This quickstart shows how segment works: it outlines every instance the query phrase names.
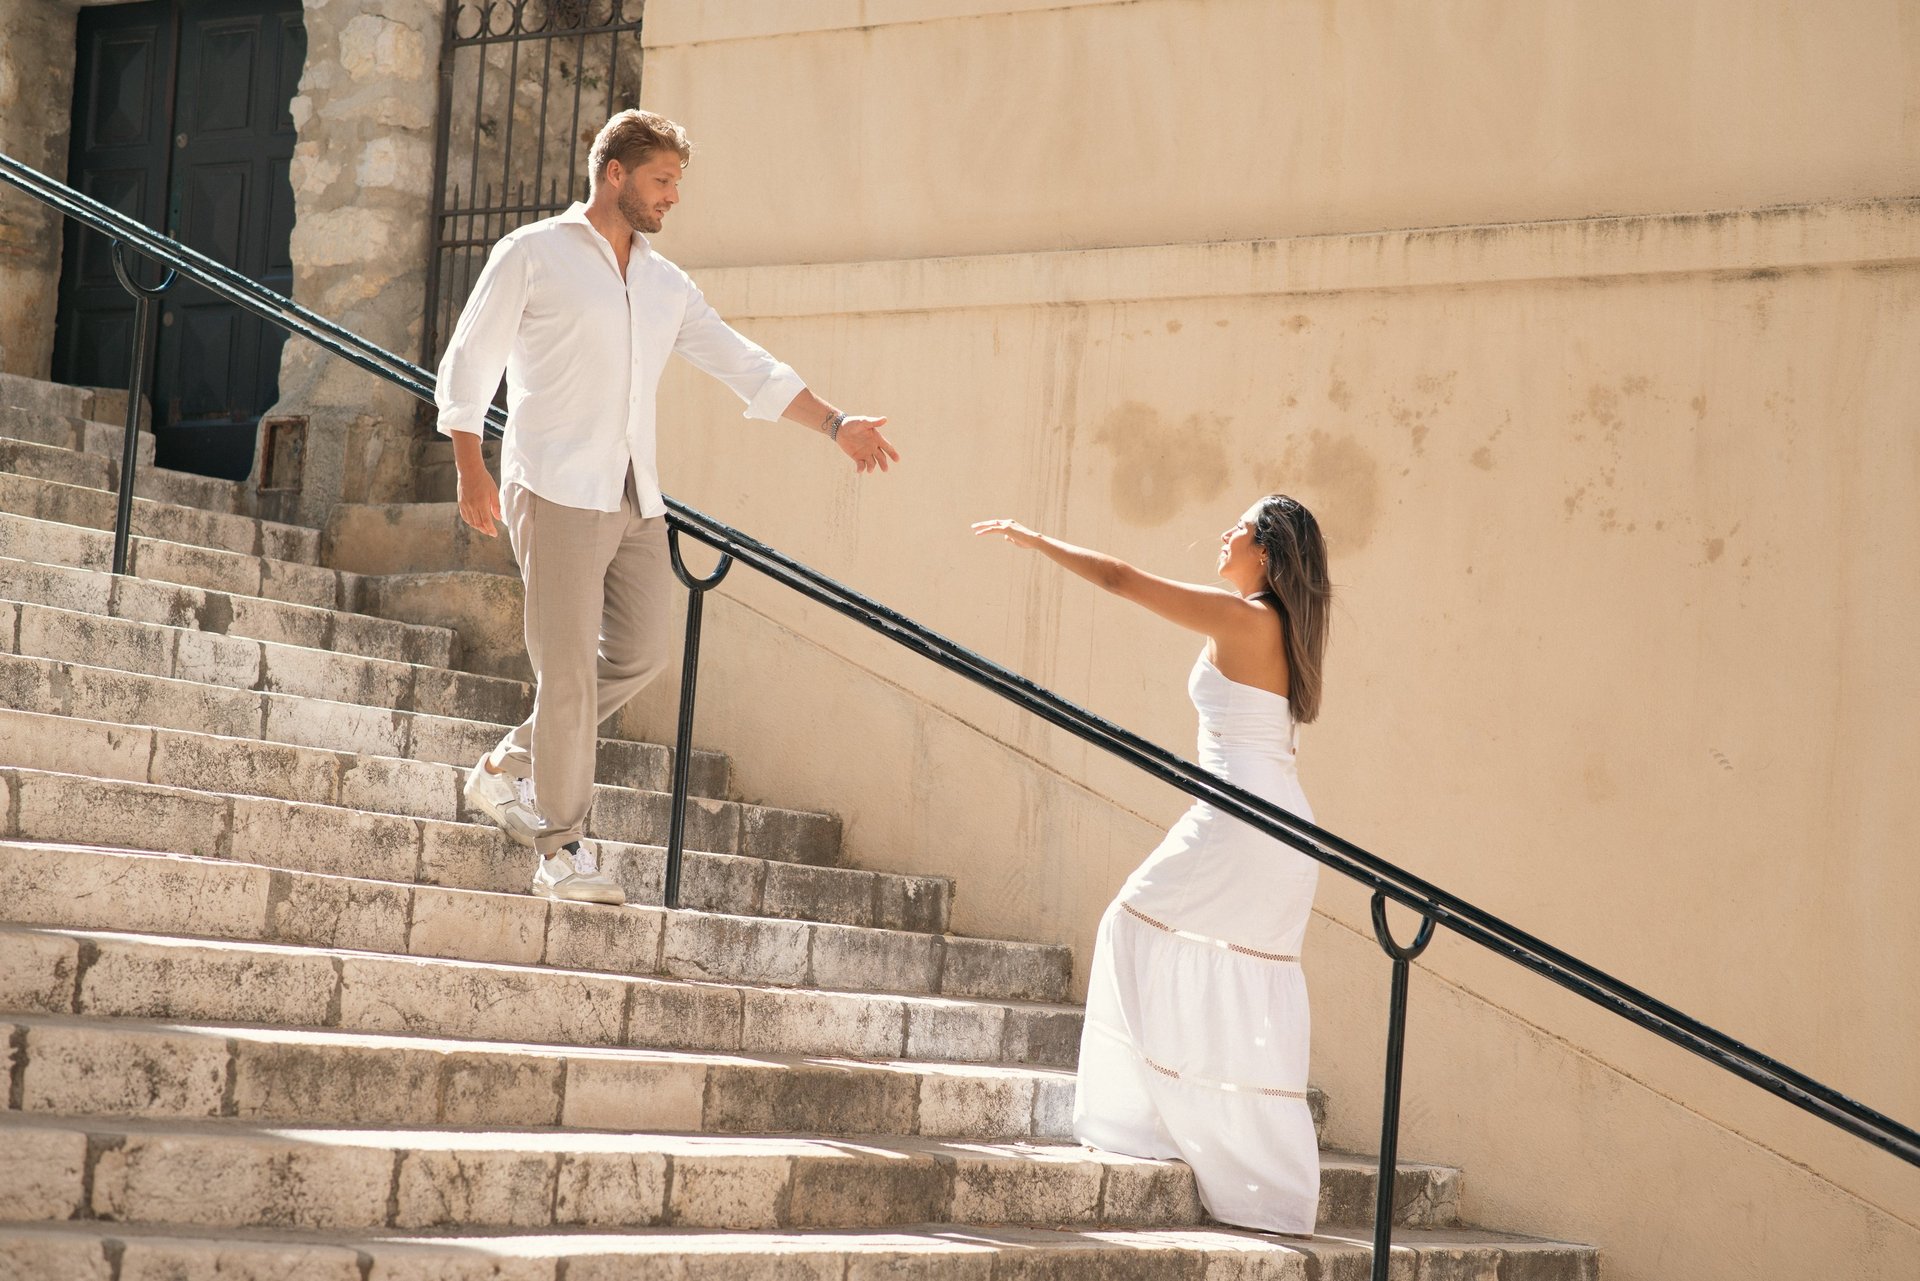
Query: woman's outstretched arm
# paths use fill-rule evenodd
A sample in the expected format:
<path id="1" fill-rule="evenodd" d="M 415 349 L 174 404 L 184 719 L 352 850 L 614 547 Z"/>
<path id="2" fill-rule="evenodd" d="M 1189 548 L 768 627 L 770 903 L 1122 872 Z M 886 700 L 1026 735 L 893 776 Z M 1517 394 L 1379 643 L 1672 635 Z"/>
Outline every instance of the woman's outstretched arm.
<path id="1" fill-rule="evenodd" d="M 1177 581 L 1157 576 L 1110 555 L 1045 536 L 1009 519 L 982 521 L 971 526 L 976 536 L 999 536 L 1020 547 L 1039 551 L 1057 564 L 1109 592 L 1140 605 L 1168 621 L 1219 640 L 1236 638 L 1248 629 L 1270 630 L 1272 616 L 1261 606 L 1233 592 L 1211 586 Z"/>

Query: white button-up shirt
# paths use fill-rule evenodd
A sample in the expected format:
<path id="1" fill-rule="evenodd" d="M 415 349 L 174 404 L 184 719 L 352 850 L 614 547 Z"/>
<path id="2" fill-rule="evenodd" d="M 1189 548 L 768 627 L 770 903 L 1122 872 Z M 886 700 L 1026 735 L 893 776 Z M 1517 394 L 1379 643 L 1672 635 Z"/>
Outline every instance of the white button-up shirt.
<path id="1" fill-rule="evenodd" d="M 508 424 L 502 453 L 502 484 L 520 484 L 550 501 L 575 507 L 617 512 L 630 465 L 644 517 L 664 514 L 656 457 L 656 389 L 669 356 L 677 353 L 730 387 L 747 404 L 746 417 L 775 421 L 806 384 L 794 371 L 724 323 L 685 272 L 652 250 L 647 238 L 635 232 L 624 282 L 612 247 L 576 203 L 563 214 L 518 228 L 496 243 L 466 303 L 437 373 L 438 431 L 479 434 L 504 370 L 508 386 Z"/>

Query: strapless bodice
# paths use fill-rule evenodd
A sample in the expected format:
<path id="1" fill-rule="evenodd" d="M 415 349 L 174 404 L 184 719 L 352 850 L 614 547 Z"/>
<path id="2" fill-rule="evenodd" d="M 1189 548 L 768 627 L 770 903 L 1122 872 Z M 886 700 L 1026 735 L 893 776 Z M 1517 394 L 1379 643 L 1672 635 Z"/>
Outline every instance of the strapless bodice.
<path id="1" fill-rule="evenodd" d="M 1188 691 L 1198 715 L 1198 760 L 1202 765 L 1235 781 L 1242 781 L 1247 770 L 1259 771 L 1261 766 L 1294 766 L 1297 748 L 1297 730 L 1288 700 L 1280 694 L 1226 678 L 1202 651 L 1189 676 Z"/>

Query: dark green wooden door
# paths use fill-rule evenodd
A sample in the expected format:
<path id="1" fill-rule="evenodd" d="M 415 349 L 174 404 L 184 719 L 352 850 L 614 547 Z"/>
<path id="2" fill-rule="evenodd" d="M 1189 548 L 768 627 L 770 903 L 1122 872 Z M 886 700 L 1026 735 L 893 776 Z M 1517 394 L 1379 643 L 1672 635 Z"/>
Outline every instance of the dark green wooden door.
<path id="1" fill-rule="evenodd" d="M 291 290 L 292 193 L 287 174 L 296 134 L 288 111 L 305 60 L 301 0 L 150 0 L 142 4 L 82 10 L 72 169 L 81 186 L 144 193 L 137 205 L 129 194 L 126 209 L 192 247 L 284 294 Z M 233 478 L 244 477 L 251 465 L 257 421 L 275 399 L 283 332 L 182 281 L 161 301 L 152 390 L 159 465 Z M 117 291 L 100 237 L 70 235 L 55 374 L 65 381 L 117 386 L 126 380 L 131 305 Z M 114 137 L 96 127 L 97 104 L 129 102 L 137 87 L 122 67 L 132 61 L 133 32 L 140 34 L 162 74 L 145 135 L 160 142 L 118 155 L 100 145 Z"/>

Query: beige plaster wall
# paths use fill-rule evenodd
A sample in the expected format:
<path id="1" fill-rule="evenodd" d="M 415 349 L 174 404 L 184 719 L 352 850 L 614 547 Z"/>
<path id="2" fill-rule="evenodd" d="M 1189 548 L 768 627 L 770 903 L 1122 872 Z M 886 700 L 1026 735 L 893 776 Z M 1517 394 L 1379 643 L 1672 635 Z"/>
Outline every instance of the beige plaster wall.
<path id="1" fill-rule="evenodd" d="M 662 249 L 695 265 L 711 300 L 842 404 L 892 413 L 909 458 L 897 475 L 857 481 L 813 436 L 744 421 L 724 390 L 677 368 L 662 397 L 668 489 L 1176 750 L 1192 750 L 1182 679 L 1198 644 L 1030 558 L 967 540 L 969 519 L 1012 514 L 1168 573 L 1208 576 L 1213 536 L 1256 494 L 1283 485 L 1322 513 L 1341 586 L 1325 719 L 1306 734 L 1305 781 L 1325 824 L 1903 1119 L 1920 1118 L 1916 794 L 1901 781 L 1920 757 L 1920 376 L 1920 212 L 1916 192 L 1914 11 L 1903 6 L 1317 6 L 1219 3 L 822 5 L 805 33 L 747 6 L 658 2 L 649 10 L 648 104 L 686 120 L 705 147 Z M 1442 938 L 1417 978 L 1406 1153 L 1461 1164 L 1478 1221 L 1603 1243 L 1612 1277 L 1909 1276 L 1920 1253 L 1920 1174 L 1457 940 Z M 840 809 L 859 862 L 956 875 L 958 930 L 1070 941 L 1085 955 L 1096 915 L 1180 800 L 940 671 L 741 572 L 709 614 L 701 736 L 734 752 L 752 793 Z M 1373 1143 L 1385 965 L 1365 933 L 1365 898 L 1327 878 L 1315 935 L 1316 1067 L 1342 1145 Z M 961 164 L 980 136 L 1007 139 L 986 172 Z M 631 716 L 660 727 L 674 691 L 663 684 Z M 1125 146 L 1093 127 L 1129 102 Z"/>
<path id="2" fill-rule="evenodd" d="M 771 5 L 755 0 L 656 0 L 647 7 L 646 97 L 680 115 L 705 143 L 687 197 L 715 196 L 672 235 L 687 263 L 794 263 L 1173 242 L 1754 206 L 1914 192 L 1920 185 L 1920 9 L 1907 1 L 1571 0 L 1535 4 L 1496 0 L 840 0 Z"/>

